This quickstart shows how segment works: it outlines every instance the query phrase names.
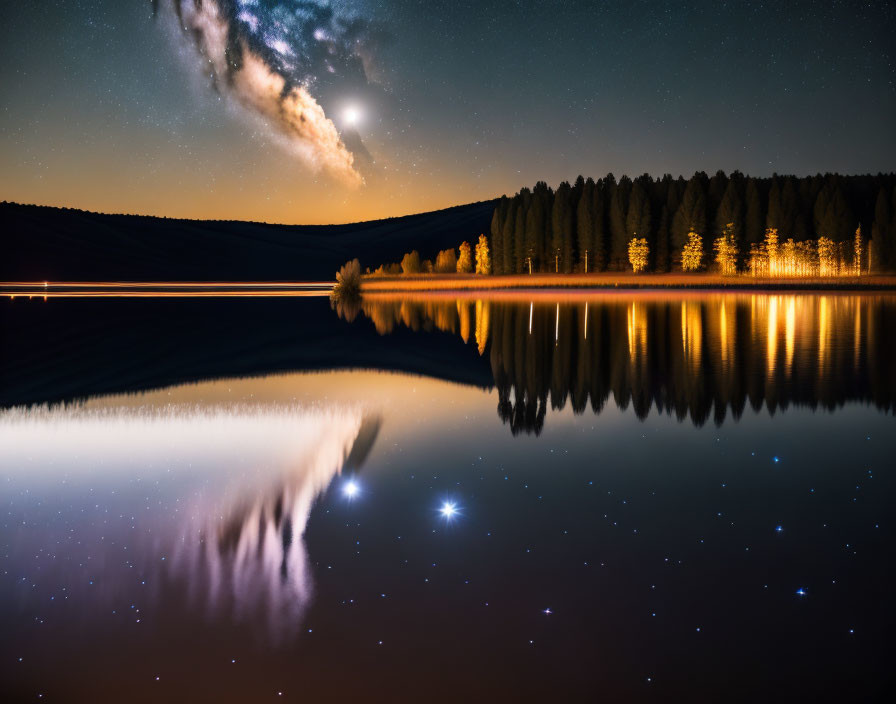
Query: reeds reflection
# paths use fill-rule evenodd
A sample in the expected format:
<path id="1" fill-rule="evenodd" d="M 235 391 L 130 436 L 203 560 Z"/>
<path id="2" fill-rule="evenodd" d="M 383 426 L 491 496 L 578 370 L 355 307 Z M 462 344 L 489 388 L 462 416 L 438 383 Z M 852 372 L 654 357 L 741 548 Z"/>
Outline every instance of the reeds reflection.
<path id="1" fill-rule="evenodd" d="M 455 333 L 489 356 L 498 397 L 498 415 L 515 433 L 541 433 L 548 407 L 560 411 L 570 402 L 575 413 L 583 413 L 588 405 L 598 414 L 611 396 L 620 410 L 632 406 L 637 416 L 644 420 L 653 409 L 701 425 L 711 418 L 719 425 L 728 417 L 737 419 L 747 406 L 772 413 L 792 403 L 831 410 L 851 400 L 870 403 L 891 412 L 896 388 L 896 295 L 787 294 L 686 294 L 673 299 L 664 294 L 634 293 L 551 299 L 537 294 L 531 300 L 520 297 L 477 298 L 366 296 L 361 308 L 382 335 L 404 325 L 414 330 L 439 330 Z"/>

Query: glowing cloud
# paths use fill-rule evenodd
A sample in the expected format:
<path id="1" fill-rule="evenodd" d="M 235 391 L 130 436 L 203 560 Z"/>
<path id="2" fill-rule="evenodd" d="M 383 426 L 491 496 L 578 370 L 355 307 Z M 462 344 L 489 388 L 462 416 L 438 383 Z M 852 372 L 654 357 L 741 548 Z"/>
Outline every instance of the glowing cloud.
<path id="1" fill-rule="evenodd" d="M 260 117 L 283 139 L 290 150 L 316 171 L 323 170 L 348 187 L 359 187 L 363 182 L 352 153 L 345 145 L 335 125 L 309 91 L 322 74 L 329 77 L 341 75 L 363 80 L 367 51 L 364 39 L 364 24 L 358 20 L 342 18 L 326 3 L 312 1 L 290 4 L 260 0 L 171 0 L 181 30 L 192 39 L 217 90 L 251 113 Z"/>

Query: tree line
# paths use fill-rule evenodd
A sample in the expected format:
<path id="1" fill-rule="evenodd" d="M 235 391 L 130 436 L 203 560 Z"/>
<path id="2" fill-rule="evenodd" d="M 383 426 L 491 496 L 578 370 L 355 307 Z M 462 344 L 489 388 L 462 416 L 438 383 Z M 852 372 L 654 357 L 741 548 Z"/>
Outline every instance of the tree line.
<path id="1" fill-rule="evenodd" d="M 762 248 L 770 230 L 780 240 L 833 242 L 845 264 L 859 266 L 854 243 L 863 236 L 877 270 L 896 270 L 896 174 L 845 176 L 831 173 L 800 178 L 794 176 L 750 177 L 736 171 L 728 175 L 719 170 L 713 177 L 698 171 L 690 179 L 644 175 L 632 179 L 623 175 L 618 181 L 612 173 L 596 180 L 579 176 L 575 183 L 562 182 L 555 191 L 542 181 L 498 201 L 490 225 L 491 274 L 620 271 L 631 269 L 659 272 L 689 269 L 688 245 L 694 246 L 694 235 L 709 241 L 723 242 L 726 249 L 719 266 L 747 270 L 750 253 Z"/>

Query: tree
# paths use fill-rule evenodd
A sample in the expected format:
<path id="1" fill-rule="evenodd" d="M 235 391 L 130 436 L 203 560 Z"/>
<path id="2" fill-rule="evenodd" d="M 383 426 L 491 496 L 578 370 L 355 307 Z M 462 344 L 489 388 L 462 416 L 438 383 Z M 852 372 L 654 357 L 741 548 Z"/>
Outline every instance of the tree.
<path id="1" fill-rule="evenodd" d="M 437 273 L 455 273 L 457 269 L 457 258 L 454 248 L 446 250 L 443 250 L 438 253 L 434 266 L 434 271 Z"/>
<path id="2" fill-rule="evenodd" d="M 491 253 L 494 260 L 493 272 L 498 274 L 513 272 L 513 239 L 515 231 L 515 220 L 519 206 L 519 196 L 516 196 L 509 201 L 505 218 L 502 229 L 500 241 L 496 244 L 494 240 L 492 242 Z"/>
<path id="3" fill-rule="evenodd" d="M 458 273 L 473 273 L 473 264 L 471 248 L 470 244 L 465 241 L 461 243 L 459 250 L 459 255 L 457 260 L 456 269 Z"/>
<path id="4" fill-rule="evenodd" d="M 703 252 L 702 237 L 697 233 L 692 231 L 688 233 L 688 239 L 682 251 L 682 270 L 687 272 L 690 271 L 696 271 L 702 266 Z"/>
<path id="5" fill-rule="evenodd" d="M 553 260 L 553 271 L 569 273 L 572 267 L 572 224 L 571 189 L 568 182 L 562 182 L 558 188 L 554 198 L 551 220 L 552 227 L 551 234 L 551 248 Z"/>
<path id="6" fill-rule="evenodd" d="M 513 264 L 513 272 L 519 273 L 526 269 L 526 232 L 527 212 L 530 207 L 532 198 L 531 193 L 527 187 L 520 191 L 520 204 L 518 208 L 514 232 L 514 245 L 512 258 Z"/>
<path id="7" fill-rule="evenodd" d="M 475 253 L 476 263 L 476 274 L 488 275 L 491 274 L 491 265 L 488 240 L 484 234 L 480 234 Z"/>
<path id="8" fill-rule="evenodd" d="M 669 210 L 667 206 L 663 205 L 656 237 L 655 270 L 659 273 L 668 272 L 670 267 L 670 221 Z"/>
<path id="9" fill-rule="evenodd" d="M 629 196 L 632 188 L 632 182 L 628 177 L 623 176 L 613 190 L 610 202 L 609 220 L 610 224 L 610 248 L 609 267 L 615 270 L 624 270 L 627 257 L 627 246 L 629 239 L 626 220 Z"/>
<path id="10" fill-rule="evenodd" d="M 419 253 L 414 249 L 411 253 L 406 253 L 402 259 L 401 264 L 402 273 L 406 275 L 421 273 L 422 267 Z"/>
<path id="11" fill-rule="evenodd" d="M 634 182 L 630 195 L 626 220 L 626 224 L 627 234 L 631 237 L 640 236 L 644 238 L 649 237 L 651 226 L 651 215 L 649 198 L 640 181 Z"/>
<path id="12" fill-rule="evenodd" d="M 646 269 L 649 256 L 649 246 L 646 238 L 635 238 L 630 239 L 628 247 L 628 257 L 634 273 L 638 273 Z"/>
<path id="13" fill-rule="evenodd" d="M 599 181 L 595 186 L 593 193 L 593 232 L 592 247 L 594 262 L 594 271 L 602 271 L 606 269 L 607 261 L 606 198 L 606 181 Z"/>
<path id="14" fill-rule="evenodd" d="M 722 236 L 716 239 L 714 243 L 714 249 L 716 253 L 716 261 L 719 266 L 720 273 L 727 276 L 733 275 L 737 273 L 738 251 L 738 246 L 733 224 L 730 223 L 725 226 Z"/>
<path id="15" fill-rule="evenodd" d="M 706 197 L 703 189 L 701 176 L 698 172 L 689 180 L 679 207 L 673 218 L 672 231 L 673 257 L 679 258 L 685 246 L 689 241 L 691 233 L 699 234 L 706 231 Z"/>
<path id="16" fill-rule="evenodd" d="M 879 189 L 875 205 L 875 211 L 871 240 L 874 244 L 876 260 L 872 264 L 879 266 L 884 263 L 889 264 L 891 260 L 892 251 L 892 217 L 888 195 L 883 186 Z"/>
<path id="17" fill-rule="evenodd" d="M 744 205 L 740 193 L 738 181 L 731 179 L 728 184 L 717 211 L 715 225 L 715 233 L 720 236 L 724 235 L 730 228 L 730 232 L 738 243 L 743 242 L 744 214 Z"/>
<path id="18" fill-rule="evenodd" d="M 763 237 L 764 227 L 764 221 L 761 198 L 756 179 L 748 178 L 747 181 L 745 195 L 746 205 L 744 235 L 746 243 L 750 244 L 759 243 Z"/>
<path id="19" fill-rule="evenodd" d="M 593 245 L 594 231 L 594 181 L 589 178 L 584 184 L 577 208 L 576 227 L 578 255 L 584 272 L 594 271 L 594 249 Z"/>
<path id="20" fill-rule="evenodd" d="M 506 196 L 502 196 L 497 205 L 494 211 L 490 225 L 490 233 L 493 243 L 498 249 L 502 249 L 503 233 L 509 205 L 509 200 Z M 496 269 L 499 274 L 502 270 L 501 262 L 496 262 Z"/>

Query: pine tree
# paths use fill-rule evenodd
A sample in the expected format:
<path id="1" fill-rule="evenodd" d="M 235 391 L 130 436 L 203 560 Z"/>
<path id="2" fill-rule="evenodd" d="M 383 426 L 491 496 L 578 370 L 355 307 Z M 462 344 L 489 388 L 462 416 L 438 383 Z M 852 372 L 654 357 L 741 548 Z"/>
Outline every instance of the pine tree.
<path id="1" fill-rule="evenodd" d="M 650 203 L 647 194 L 639 181 L 634 182 L 629 200 L 626 222 L 626 230 L 629 237 L 647 238 L 650 233 L 651 225 L 651 220 Z"/>
<path id="2" fill-rule="evenodd" d="M 875 204 L 874 220 L 871 231 L 877 260 L 873 265 L 890 264 L 892 251 L 892 236 L 891 232 L 893 216 L 891 212 L 888 195 L 883 185 L 879 190 Z"/>
<path id="3" fill-rule="evenodd" d="M 519 207 L 519 195 L 509 201 L 505 218 L 503 223 L 500 241 L 496 244 L 493 239 L 491 249 L 492 269 L 493 273 L 502 273 L 509 274 L 513 272 L 512 254 L 514 246 L 515 222 L 517 211 Z"/>
<path id="4" fill-rule="evenodd" d="M 592 247 L 594 262 L 594 271 L 605 271 L 607 264 L 606 185 L 606 180 L 599 180 L 595 186 L 593 196 L 593 232 Z"/>
<path id="5" fill-rule="evenodd" d="M 731 179 L 729 183 L 718 209 L 715 222 L 715 232 L 719 237 L 727 232 L 729 223 L 731 225 L 730 232 L 735 238 L 737 242 L 743 242 L 744 214 L 744 207 L 737 181 Z"/>
<path id="6" fill-rule="evenodd" d="M 706 198 L 703 190 L 701 173 L 697 172 L 688 182 L 680 205 L 673 218 L 672 229 L 672 251 L 674 260 L 680 260 L 681 254 L 691 232 L 699 234 L 706 232 Z"/>
<path id="7" fill-rule="evenodd" d="M 609 214 L 610 236 L 610 247 L 609 268 L 619 271 L 626 269 L 627 257 L 627 250 L 629 239 L 626 220 L 629 196 L 632 188 L 632 182 L 624 175 L 615 188 L 611 197 Z"/>
<path id="8" fill-rule="evenodd" d="M 543 182 L 539 182 L 535 186 L 526 219 L 525 240 L 526 257 L 529 261 L 525 271 L 529 271 L 530 265 L 533 272 L 538 271 L 543 262 L 542 255 L 544 248 L 545 230 L 546 226 L 545 217 L 548 186 Z"/>
<path id="9" fill-rule="evenodd" d="M 492 241 L 498 249 L 502 249 L 502 243 L 503 239 L 502 235 L 507 214 L 508 204 L 508 197 L 502 196 L 497 205 L 493 214 L 490 226 L 490 235 Z M 503 271 L 502 261 L 495 262 L 497 272 L 500 273 Z"/>
<path id="10" fill-rule="evenodd" d="M 745 197 L 746 203 L 744 237 L 746 244 L 757 244 L 763 239 L 765 218 L 763 218 L 761 197 L 756 179 L 748 178 L 746 185 Z"/>
<path id="11" fill-rule="evenodd" d="M 594 206 L 594 182 L 590 178 L 583 184 L 582 193 L 577 208 L 576 226 L 577 232 L 577 246 L 581 269 L 587 273 L 595 270 L 594 261 L 593 239 L 594 235 L 594 220 L 593 216 Z"/>
<path id="12" fill-rule="evenodd" d="M 531 204 L 532 196 L 528 188 L 524 188 L 520 192 L 521 203 L 517 212 L 514 235 L 513 265 L 513 272 L 519 273 L 525 270 L 526 248 L 526 224 L 528 211 Z"/>
<path id="13" fill-rule="evenodd" d="M 571 188 L 568 182 L 563 182 L 559 186 L 555 195 L 552 211 L 551 249 L 553 260 L 553 270 L 565 273 L 570 273 L 572 266 L 572 222 L 571 197 Z"/>
<path id="14" fill-rule="evenodd" d="M 664 273 L 669 271 L 670 267 L 670 222 L 669 209 L 667 205 L 663 205 L 656 236 L 655 257 L 655 271 L 658 273 Z"/>
<path id="15" fill-rule="evenodd" d="M 782 206 L 782 186 L 776 173 L 772 177 L 768 200 L 768 206 L 766 216 L 766 229 L 773 229 L 783 231 L 781 227 L 784 220 Z"/>

